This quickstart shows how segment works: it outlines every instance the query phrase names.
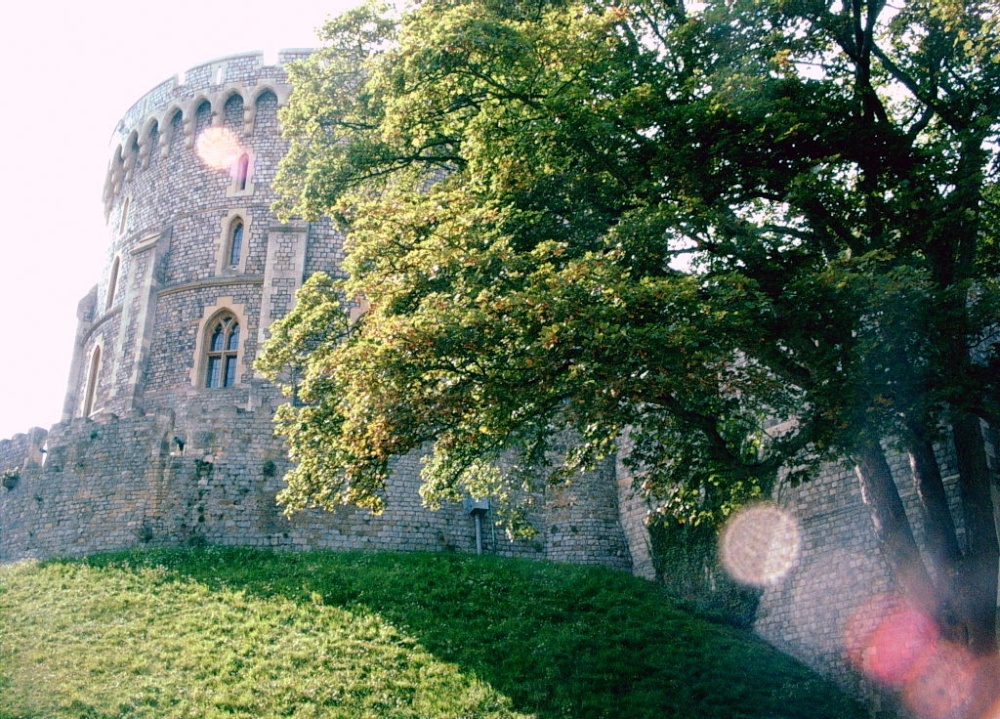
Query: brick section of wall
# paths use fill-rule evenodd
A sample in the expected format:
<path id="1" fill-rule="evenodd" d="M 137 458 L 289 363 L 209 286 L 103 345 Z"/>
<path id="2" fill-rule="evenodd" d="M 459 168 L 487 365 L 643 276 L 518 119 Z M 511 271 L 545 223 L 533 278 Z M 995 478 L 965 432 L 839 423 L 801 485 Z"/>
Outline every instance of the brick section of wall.
<path id="1" fill-rule="evenodd" d="M 846 632 L 851 617 L 874 598 L 894 591 L 893 579 L 877 545 L 870 513 L 861 496 L 860 485 L 852 467 L 830 465 L 815 479 L 797 487 L 779 486 L 776 495 L 777 502 L 795 517 L 801 533 L 801 549 L 797 563 L 789 574 L 765 589 L 759 607 L 755 630 L 765 639 L 858 692 L 867 692 L 866 684 L 848 662 Z M 925 535 L 918 498 L 910 478 L 907 457 L 898 453 L 889 453 L 888 459 L 918 545 L 925 546 Z M 939 448 L 938 455 L 961 541 L 961 517 L 958 511 L 958 491 L 953 452 L 949 446 Z"/>
<path id="2" fill-rule="evenodd" d="M 888 572 L 876 545 L 869 513 L 861 498 L 858 482 L 849 468 L 831 467 L 818 478 L 797 488 L 783 488 L 779 502 L 797 521 L 801 535 L 799 560 L 790 574 L 766 589 L 759 604 L 756 629 L 762 637 L 815 668 L 833 672 L 849 683 L 855 680 L 844 655 L 844 632 L 851 614 L 871 595 L 889 590 Z"/>

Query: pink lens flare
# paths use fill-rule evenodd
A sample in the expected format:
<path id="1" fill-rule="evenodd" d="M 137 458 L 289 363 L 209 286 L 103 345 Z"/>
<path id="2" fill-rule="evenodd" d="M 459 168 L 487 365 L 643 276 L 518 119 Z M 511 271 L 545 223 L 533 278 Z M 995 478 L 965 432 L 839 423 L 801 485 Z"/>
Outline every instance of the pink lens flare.
<path id="1" fill-rule="evenodd" d="M 969 653 L 956 645 L 946 642 L 938 642 L 918 657 L 911 668 L 903 692 L 904 702 L 911 712 L 921 719 L 948 719 L 965 715 L 964 710 L 972 699 L 976 672 L 975 663 Z"/>

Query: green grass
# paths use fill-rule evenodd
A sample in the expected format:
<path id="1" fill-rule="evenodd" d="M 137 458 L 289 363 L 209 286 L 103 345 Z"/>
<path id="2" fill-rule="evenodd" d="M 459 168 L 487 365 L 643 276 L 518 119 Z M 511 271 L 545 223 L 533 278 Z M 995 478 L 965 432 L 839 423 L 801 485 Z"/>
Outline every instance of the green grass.
<path id="1" fill-rule="evenodd" d="M 825 681 L 745 633 L 694 616 L 671 605 L 655 585 L 604 569 L 443 554 L 276 553 L 243 549 L 206 548 L 122 553 L 79 560 L 0 566 L 0 719 L 101 718 L 327 717 L 348 719 L 557 718 L 856 717 L 865 713 Z"/>

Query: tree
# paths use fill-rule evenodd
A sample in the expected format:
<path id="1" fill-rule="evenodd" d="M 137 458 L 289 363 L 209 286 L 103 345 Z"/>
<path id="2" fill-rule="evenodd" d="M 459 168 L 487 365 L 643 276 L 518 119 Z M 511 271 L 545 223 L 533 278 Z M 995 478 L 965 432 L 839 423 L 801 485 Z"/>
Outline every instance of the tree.
<path id="1" fill-rule="evenodd" d="M 285 408 L 277 419 L 298 461 L 282 499 L 292 508 L 352 501 L 377 509 L 391 457 L 430 444 L 423 494 L 431 504 L 467 492 L 516 500 L 540 481 L 561 481 L 615 449 L 627 430 L 632 464 L 663 508 L 686 523 L 715 519 L 770 488 L 779 467 L 811 468 L 835 456 L 853 460 L 885 556 L 901 588 L 977 651 L 994 650 L 998 550 L 983 427 L 999 427 L 997 154 L 1000 72 L 1000 30 L 995 3 L 910 0 L 897 9 L 877 0 L 713 0 L 688 9 L 678 0 L 609 3 L 562 0 L 426 0 L 399 17 L 369 5 L 333 21 L 325 28 L 328 47 L 291 71 L 294 92 L 282 118 L 291 147 L 277 179 L 285 214 L 334 216 L 349 229 L 345 280 L 322 295 L 331 308 L 363 297 L 369 309 L 355 324 L 333 323 L 330 340 L 296 345 L 302 372 L 285 385 L 305 402 Z M 933 552 L 921 557 L 886 460 L 890 445 L 908 453 Z M 935 445 L 952 440 L 960 473 L 962 543 L 950 514 Z M 276 346 L 270 342 L 261 367 L 274 378 L 285 364 Z M 303 303 L 277 329 L 306 322 L 311 303 Z M 568 435 L 574 445 L 553 463 L 557 439 Z M 767 431 L 775 418 L 792 418 L 780 433 Z"/>

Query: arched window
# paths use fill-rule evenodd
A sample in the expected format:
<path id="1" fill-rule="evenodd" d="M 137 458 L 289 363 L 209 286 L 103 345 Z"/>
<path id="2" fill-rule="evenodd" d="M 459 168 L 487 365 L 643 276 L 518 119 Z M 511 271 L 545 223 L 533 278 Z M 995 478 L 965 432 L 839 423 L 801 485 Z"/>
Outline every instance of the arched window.
<path id="1" fill-rule="evenodd" d="M 239 266 L 242 254 L 244 231 L 244 224 L 242 220 L 237 217 L 230 226 L 227 255 L 227 260 L 230 267 Z"/>
<path id="2" fill-rule="evenodd" d="M 237 375 L 237 362 L 239 342 L 239 325 L 234 316 L 227 314 L 221 316 L 210 325 L 207 346 L 206 379 L 205 386 L 215 388 L 232 386 L 236 383 Z"/>
<path id="3" fill-rule="evenodd" d="M 87 417 L 93 412 L 98 382 L 101 357 L 101 349 L 99 345 L 93 348 L 85 392 L 82 413 L 82 417 Z"/>
<path id="4" fill-rule="evenodd" d="M 109 278 L 106 297 L 105 311 L 109 310 L 112 307 L 117 289 L 120 265 L 120 257 L 115 257 L 112 266 Z"/>
<path id="5" fill-rule="evenodd" d="M 242 153 L 237 161 L 235 168 L 235 174 L 234 178 L 236 190 L 240 192 L 246 191 L 249 172 L 250 159 L 248 154 Z"/>

